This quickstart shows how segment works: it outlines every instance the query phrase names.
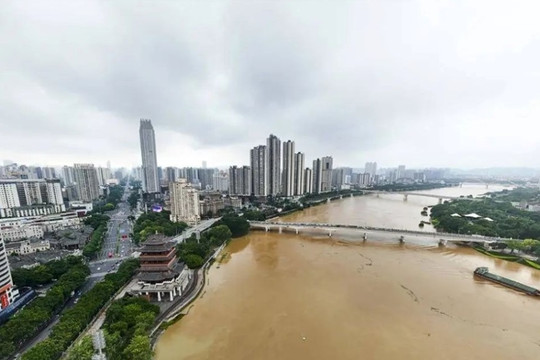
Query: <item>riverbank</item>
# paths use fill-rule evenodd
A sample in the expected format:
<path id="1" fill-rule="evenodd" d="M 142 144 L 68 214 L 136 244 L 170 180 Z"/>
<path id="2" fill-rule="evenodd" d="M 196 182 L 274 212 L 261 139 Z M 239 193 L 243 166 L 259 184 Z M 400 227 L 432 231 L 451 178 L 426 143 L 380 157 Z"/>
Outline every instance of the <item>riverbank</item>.
<path id="1" fill-rule="evenodd" d="M 499 251 L 487 250 L 481 247 L 472 245 L 472 248 L 481 253 L 488 256 L 499 259 L 517 263 L 531 267 L 537 270 L 540 270 L 540 262 L 538 258 L 534 259 L 535 258 L 529 258 L 515 254 L 509 254 Z"/>
<path id="2" fill-rule="evenodd" d="M 210 268 L 220 254 L 222 250 L 226 247 L 228 243 L 224 243 L 210 256 L 202 267 L 194 272 L 194 279 L 184 296 L 180 297 L 174 302 L 178 302 L 172 306 L 165 312 L 159 315 L 156 320 L 156 323 L 150 333 L 150 338 L 152 349 L 154 349 L 159 338 L 164 331 L 171 325 L 181 319 L 183 310 L 194 302 L 201 294 L 207 282 L 207 274 Z"/>

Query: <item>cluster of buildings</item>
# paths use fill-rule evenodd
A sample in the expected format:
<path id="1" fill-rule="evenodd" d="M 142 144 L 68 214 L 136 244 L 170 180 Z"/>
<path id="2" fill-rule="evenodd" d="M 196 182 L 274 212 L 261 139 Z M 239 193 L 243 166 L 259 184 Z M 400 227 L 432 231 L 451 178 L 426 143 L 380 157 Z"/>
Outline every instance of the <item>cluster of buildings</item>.
<path id="1" fill-rule="evenodd" d="M 280 196 L 287 197 L 300 196 L 310 193 L 319 193 L 331 191 L 332 187 L 333 157 L 329 156 L 315 159 L 311 168 L 305 166 L 305 154 L 301 152 L 295 152 L 295 142 L 291 140 L 283 142 L 276 136 L 272 134 L 266 140 L 266 144 L 257 146 L 250 150 L 250 164 L 241 166 L 231 166 L 228 173 L 229 183 L 228 191 L 229 195 L 237 195 L 262 197 L 271 196 Z"/>
<path id="2" fill-rule="evenodd" d="M 17 297 L 17 291 L 13 286 L 8 259 L 19 260 L 27 266 L 35 266 L 35 261 L 27 257 L 43 253 L 44 258 L 57 255 L 65 249 L 74 250 L 81 249 L 90 237 L 91 229 L 85 228 L 81 222 L 81 211 L 85 213 L 92 209 L 92 202 L 104 194 L 106 186 L 118 182 L 113 176 L 110 165 L 106 168 L 96 167 L 92 164 L 76 164 L 60 168 L 19 165 L 11 162 L 6 162 L 0 168 L 0 311 L 10 305 Z"/>
<path id="3" fill-rule="evenodd" d="M 316 194 L 353 188 L 364 188 L 376 185 L 398 182 L 422 182 L 427 180 L 426 173 L 407 169 L 402 164 L 395 169 L 379 170 L 376 162 L 367 162 L 362 172 L 346 166 L 334 168 L 333 157 L 329 156 L 314 159 L 310 168 L 303 152 L 296 152 L 294 141 L 288 140 L 283 142 L 276 136 L 272 134 L 267 138 L 265 143 L 252 148 L 249 153 L 249 164 L 230 166 L 227 172 L 212 168 L 207 168 L 204 161 L 202 168 L 186 167 L 182 168 L 172 167 L 162 168 L 158 166 L 156 152 L 156 140 L 154 130 L 150 120 L 142 119 L 140 125 L 140 138 L 142 167 L 134 169 L 134 177 L 142 181 L 144 193 L 160 196 L 168 191 L 172 221 L 184 221 L 188 223 L 196 223 L 202 215 L 215 213 L 226 206 L 241 206 L 242 199 L 254 197 L 261 198 L 270 196 L 277 197 L 298 197 L 307 194 Z"/>

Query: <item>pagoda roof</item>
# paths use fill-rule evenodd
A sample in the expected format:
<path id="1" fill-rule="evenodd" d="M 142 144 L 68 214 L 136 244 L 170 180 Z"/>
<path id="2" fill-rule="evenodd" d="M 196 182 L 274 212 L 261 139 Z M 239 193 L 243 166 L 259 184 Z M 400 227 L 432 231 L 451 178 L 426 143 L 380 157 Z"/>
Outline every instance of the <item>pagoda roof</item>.
<path id="1" fill-rule="evenodd" d="M 163 271 L 140 271 L 138 278 L 141 281 L 151 283 L 161 282 L 166 280 L 170 280 L 178 276 L 184 267 L 184 262 L 178 262 L 174 267 L 174 268 Z"/>
<path id="2" fill-rule="evenodd" d="M 144 242 L 142 248 L 139 250 L 143 253 L 166 252 L 170 251 L 171 249 L 175 247 L 175 242 L 170 240 L 172 238 L 159 234 L 155 234 L 157 235 L 152 235 Z"/>

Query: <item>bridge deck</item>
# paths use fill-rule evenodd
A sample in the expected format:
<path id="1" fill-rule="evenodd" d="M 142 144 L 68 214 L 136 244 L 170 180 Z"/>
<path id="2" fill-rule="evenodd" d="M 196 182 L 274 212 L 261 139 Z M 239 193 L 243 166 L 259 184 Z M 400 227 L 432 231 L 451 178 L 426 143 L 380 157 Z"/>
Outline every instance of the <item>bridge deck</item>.
<path id="1" fill-rule="evenodd" d="M 344 229 L 351 230 L 374 231 L 426 236 L 445 238 L 446 241 L 457 242 L 465 241 L 466 242 L 474 242 L 483 243 L 487 241 L 505 241 L 510 239 L 479 236 L 447 233 L 418 231 L 412 230 L 373 227 L 369 226 L 338 224 L 314 223 L 297 223 L 275 222 L 266 222 L 250 221 L 250 226 L 256 228 L 267 229 L 291 228 L 296 230 L 303 229 L 320 229 L 329 231 L 330 230 Z"/>

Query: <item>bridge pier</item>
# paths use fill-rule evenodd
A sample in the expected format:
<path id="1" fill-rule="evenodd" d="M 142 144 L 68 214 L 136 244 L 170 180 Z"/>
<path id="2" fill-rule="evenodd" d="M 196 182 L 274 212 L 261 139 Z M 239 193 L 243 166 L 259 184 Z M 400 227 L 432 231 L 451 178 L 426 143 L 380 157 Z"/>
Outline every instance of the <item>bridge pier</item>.
<path id="1" fill-rule="evenodd" d="M 377 193 L 376 196 L 378 199 L 380 197 L 380 193 Z"/>
<path id="2" fill-rule="evenodd" d="M 443 200 L 444 199 L 440 198 L 438 200 L 438 204 L 442 204 Z"/>
<path id="3" fill-rule="evenodd" d="M 340 195 L 340 199 L 343 199 L 343 195 Z"/>
<path id="4" fill-rule="evenodd" d="M 404 196 L 403 200 L 406 201 L 408 200 L 408 194 L 404 194 Z"/>
<path id="5" fill-rule="evenodd" d="M 440 247 L 441 246 L 445 246 L 447 244 L 447 240 L 443 239 L 440 239 L 438 243 Z"/>
<path id="6" fill-rule="evenodd" d="M 404 243 L 404 236 L 402 236 L 404 235 L 400 236 L 399 241 L 400 243 Z"/>
<path id="7" fill-rule="evenodd" d="M 351 199 L 353 196 L 352 192 L 350 195 Z"/>
<path id="8" fill-rule="evenodd" d="M 282 233 L 282 229 L 281 225 L 278 229 L 279 234 L 281 234 Z"/>
<path id="9" fill-rule="evenodd" d="M 332 237 L 332 230 L 329 230 L 328 236 L 331 237 Z"/>
<path id="10" fill-rule="evenodd" d="M 267 226 L 263 227 L 265 228 L 265 232 L 268 232 L 269 231 L 269 227 Z"/>
<path id="11" fill-rule="evenodd" d="M 299 229 L 297 228 L 295 228 L 296 234 L 297 236 L 299 233 Z"/>
<path id="12" fill-rule="evenodd" d="M 328 197 L 326 202 L 329 203 L 330 203 L 330 197 L 329 199 Z"/>

